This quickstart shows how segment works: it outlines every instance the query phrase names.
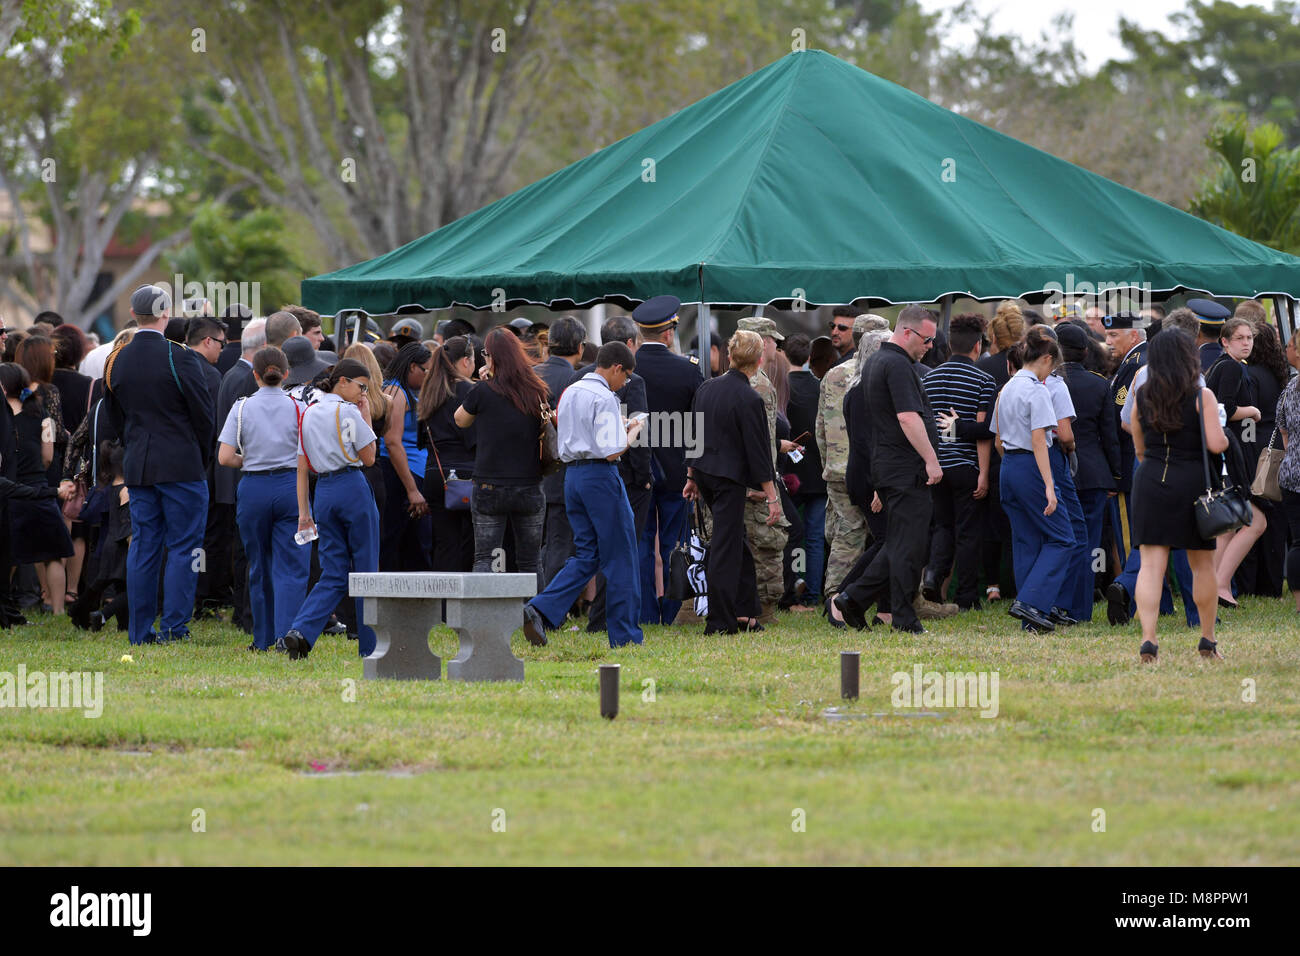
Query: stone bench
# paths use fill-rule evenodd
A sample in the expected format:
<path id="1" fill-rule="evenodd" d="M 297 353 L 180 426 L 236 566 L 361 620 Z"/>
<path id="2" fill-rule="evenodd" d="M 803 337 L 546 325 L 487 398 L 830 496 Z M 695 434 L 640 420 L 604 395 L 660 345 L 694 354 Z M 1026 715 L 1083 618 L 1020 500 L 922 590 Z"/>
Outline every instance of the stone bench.
<path id="1" fill-rule="evenodd" d="M 534 573 L 415 573 L 352 573 L 349 577 L 349 594 L 363 599 L 364 621 L 376 631 L 376 650 L 362 661 L 364 678 L 435 680 L 441 676 L 441 659 L 429 649 L 428 639 L 431 629 L 444 621 L 443 606 L 445 601 L 445 623 L 457 632 L 461 642 L 458 656 L 448 664 L 447 678 L 468 681 L 523 681 L 525 664 L 510 651 L 511 634 L 522 626 L 522 604 L 537 593 Z"/>

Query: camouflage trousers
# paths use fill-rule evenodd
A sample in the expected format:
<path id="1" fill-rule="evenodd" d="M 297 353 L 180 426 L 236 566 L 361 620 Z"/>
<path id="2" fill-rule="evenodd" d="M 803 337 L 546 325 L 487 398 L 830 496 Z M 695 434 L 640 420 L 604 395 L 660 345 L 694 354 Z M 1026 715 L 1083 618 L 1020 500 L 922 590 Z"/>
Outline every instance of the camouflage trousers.
<path id="1" fill-rule="evenodd" d="M 825 524 L 825 536 L 827 552 L 826 569 L 826 589 L 837 589 L 865 548 L 867 536 L 866 520 L 860 509 L 850 501 L 844 480 L 832 480 L 827 482 L 827 504 Z"/>
<path id="2" fill-rule="evenodd" d="M 785 592 L 783 561 L 784 548 L 787 544 L 789 521 L 783 516 L 775 526 L 767 526 L 768 507 L 765 501 L 747 501 L 745 509 L 745 530 L 750 549 L 753 555 L 758 596 L 761 605 L 773 605 L 780 601 Z"/>

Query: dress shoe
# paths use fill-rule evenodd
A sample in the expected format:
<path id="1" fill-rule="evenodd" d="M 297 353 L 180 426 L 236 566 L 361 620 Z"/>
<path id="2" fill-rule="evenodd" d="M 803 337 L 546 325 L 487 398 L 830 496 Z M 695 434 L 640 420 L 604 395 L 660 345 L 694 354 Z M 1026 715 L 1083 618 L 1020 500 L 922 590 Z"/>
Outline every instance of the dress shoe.
<path id="1" fill-rule="evenodd" d="M 1064 627 L 1068 627 L 1076 625 L 1079 621 L 1057 606 L 1053 606 L 1048 615 L 1051 621 L 1056 625 Z"/>
<path id="2" fill-rule="evenodd" d="M 937 604 L 943 604 L 942 595 L 940 591 L 940 584 L 935 576 L 927 573 L 923 577 L 923 581 L 921 589 L 921 594 L 924 600 Z"/>
<path id="3" fill-rule="evenodd" d="M 1055 630 L 1054 624 L 1038 610 L 1018 600 L 1014 600 L 1008 610 L 1008 614 L 1020 620 L 1029 626 L 1034 631 L 1047 633 Z"/>
<path id="4" fill-rule="evenodd" d="M 525 604 L 523 608 L 523 630 L 530 643 L 536 646 L 547 646 L 548 640 L 545 631 L 545 623 L 539 612 L 530 604 Z"/>
<path id="5" fill-rule="evenodd" d="M 843 593 L 838 593 L 832 599 L 833 604 L 839 611 L 845 623 L 860 631 L 868 627 L 864 612 L 850 599 Z"/>
<path id="6" fill-rule="evenodd" d="M 911 625 L 901 625 L 895 624 L 891 625 L 893 630 L 914 635 L 922 635 L 928 633 L 927 629 L 918 622 Z"/>
<path id="7" fill-rule="evenodd" d="M 1131 596 L 1123 584 L 1116 580 L 1111 583 L 1106 590 L 1108 624 L 1114 626 L 1127 624 L 1130 619 L 1129 608 L 1131 600 Z"/>
<path id="8" fill-rule="evenodd" d="M 306 659 L 311 650 L 310 644 L 300 632 L 291 628 L 284 636 L 277 641 L 277 651 L 282 642 L 290 660 Z"/>

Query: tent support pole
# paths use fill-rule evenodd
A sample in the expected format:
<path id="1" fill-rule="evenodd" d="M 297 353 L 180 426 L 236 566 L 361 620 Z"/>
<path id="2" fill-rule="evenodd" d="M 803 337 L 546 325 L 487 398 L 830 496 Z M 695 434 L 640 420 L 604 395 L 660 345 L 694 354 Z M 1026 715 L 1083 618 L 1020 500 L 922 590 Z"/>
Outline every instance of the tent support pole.
<path id="1" fill-rule="evenodd" d="M 697 317 L 697 351 L 702 377 L 706 380 L 711 377 L 711 326 L 709 305 L 701 302 L 699 306 Z"/>
<path id="2" fill-rule="evenodd" d="M 1289 340 L 1294 331 L 1294 318 L 1290 306 L 1290 296 L 1273 296 L 1272 301 L 1278 329 L 1283 345 Z"/>
<path id="3" fill-rule="evenodd" d="M 946 337 L 948 333 L 953 303 L 953 296 L 946 295 L 941 298 L 941 312 L 940 327 Z"/>

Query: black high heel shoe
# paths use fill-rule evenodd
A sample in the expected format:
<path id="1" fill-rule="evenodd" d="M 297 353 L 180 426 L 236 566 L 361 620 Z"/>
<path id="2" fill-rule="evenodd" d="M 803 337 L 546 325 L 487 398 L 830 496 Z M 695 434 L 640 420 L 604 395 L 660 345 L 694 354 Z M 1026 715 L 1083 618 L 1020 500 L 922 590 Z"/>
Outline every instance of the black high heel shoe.
<path id="1" fill-rule="evenodd" d="M 1238 609 L 1240 605 L 1238 602 L 1229 601 L 1220 596 L 1217 599 L 1218 606 L 1222 608 L 1233 609 Z"/>
<path id="2" fill-rule="evenodd" d="M 1197 649 L 1201 656 L 1208 659 L 1223 659 L 1222 655 L 1217 648 L 1217 641 L 1211 641 L 1203 637 L 1199 641 Z"/>
<path id="3" fill-rule="evenodd" d="M 1140 648 L 1140 659 L 1142 663 L 1152 663 L 1156 662 L 1158 654 L 1158 646 L 1150 641 L 1144 641 Z"/>
<path id="4" fill-rule="evenodd" d="M 831 605 L 834 595 L 829 595 L 824 598 L 821 610 L 823 615 L 831 626 L 836 629 L 847 629 L 847 625 L 844 621 L 836 619 L 831 611 Z"/>

